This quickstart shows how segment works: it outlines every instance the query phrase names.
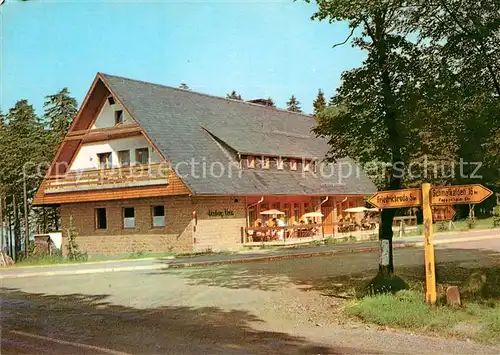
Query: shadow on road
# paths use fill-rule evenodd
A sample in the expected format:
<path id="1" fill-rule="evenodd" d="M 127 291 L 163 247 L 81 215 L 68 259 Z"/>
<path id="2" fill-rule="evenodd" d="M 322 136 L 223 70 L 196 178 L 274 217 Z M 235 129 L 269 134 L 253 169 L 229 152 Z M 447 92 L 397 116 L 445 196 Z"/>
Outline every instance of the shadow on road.
<path id="1" fill-rule="evenodd" d="M 17 353 L 18 349 L 10 348 L 9 337 L 12 330 L 22 331 L 68 341 L 92 345 L 135 354 L 249 354 L 324 354 L 357 353 L 356 349 L 343 348 L 331 349 L 309 343 L 305 339 L 278 332 L 256 330 L 251 325 L 262 321 L 245 311 L 225 311 L 217 308 L 164 307 L 152 309 L 136 309 L 112 304 L 106 301 L 109 295 L 84 295 L 80 294 L 60 295 L 32 294 L 13 289 L 2 288 L 2 310 L 1 314 L 2 328 L 2 353 Z M 56 343 L 49 353 L 67 353 L 67 349 L 59 351 Z"/>
<path id="2" fill-rule="evenodd" d="M 165 272 L 175 273 L 185 278 L 193 285 L 202 285 L 224 287 L 234 289 L 246 288 L 273 291 L 277 290 L 285 285 L 293 284 L 305 290 L 314 289 L 322 292 L 323 294 L 340 298 L 353 298 L 361 285 L 373 278 L 377 272 L 378 262 L 377 253 L 356 253 L 352 254 L 312 258 L 238 264 L 211 267 L 200 269 L 194 269 L 174 271 L 170 270 Z M 500 254 L 494 251 L 479 249 L 457 249 L 447 248 L 436 250 L 436 271 L 437 281 L 441 288 L 451 285 L 461 285 L 472 275 L 478 275 L 479 279 L 485 278 L 479 281 L 480 290 L 475 290 L 473 295 L 486 299 L 500 299 Z M 425 281 L 424 256 L 422 249 L 403 249 L 395 251 L 395 261 L 396 273 L 413 287 L 418 289 Z M 160 274 L 166 271 L 160 271 L 153 274 Z"/>

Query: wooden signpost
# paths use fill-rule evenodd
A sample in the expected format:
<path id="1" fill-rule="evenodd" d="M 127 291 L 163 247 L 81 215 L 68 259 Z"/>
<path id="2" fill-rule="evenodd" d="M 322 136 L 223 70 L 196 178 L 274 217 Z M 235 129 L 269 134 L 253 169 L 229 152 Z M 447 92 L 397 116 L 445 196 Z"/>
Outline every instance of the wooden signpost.
<path id="1" fill-rule="evenodd" d="M 421 189 L 409 189 L 378 192 L 367 201 L 378 208 L 396 208 L 421 206 L 423 210 L 424 224 L 424 242 L 426 281 L 426 302 L 429 304 L 435 304 L 437 299 L 435 273 L 434 241 L 432 224 L 433 222 L 433 215 L 432 206 L 447 206 L 441 210 L 445 211 L 442 218 L 450 218 L 445 220 L 452 220 L 456 212 L 450 205 L 459 204 L 473 204 L 480 203 L 493 194 L 493 192 L 480 184 L 470 185 L 461 185 L 441 187 L 433 187 L 428 183 L 423 183 Z"/>
<path id="2" fill-rule="evenodd" d="M 386 208 L 396 208 L 405 207 L 422 206 L 422 196 L 421 189 L 415 188 L 417 189 L 407 189 L 388 191 L 384 191 L 378 192 L 367 201 L 376 207 L 381 209 Z"/>
<path id="3" fill-rule="evenodd" d="M 455 209 L 449 205 L 445 206 L 433 206 L 432 209 L 433 220 L 434 222 L 441 221 L 451 221 L 455 218 L 456 213 Z"/>

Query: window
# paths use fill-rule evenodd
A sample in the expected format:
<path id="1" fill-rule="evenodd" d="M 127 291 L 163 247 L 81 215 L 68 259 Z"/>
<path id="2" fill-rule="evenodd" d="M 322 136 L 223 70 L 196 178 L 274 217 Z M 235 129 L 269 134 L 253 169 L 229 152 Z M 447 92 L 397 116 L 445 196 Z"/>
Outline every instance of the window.
<path id="1" fill-rule="evenodd" d="M 135 209 L 132 207 L 126 207 L 124 208 L 123 209 L 123 227 L 126 228 L 135 228 Z"/>
<path id="2" fill-rule="evenodd" d="M 289 164 L 290 168 L 290 170 L 297 170 L 297 161 L 295 160 L 290 160 Z"/>
<path id="3" fill-rule="evenodd" d="M 108 153 L 103 153 L 97 154 L 99 165 L 99 169 L 107 169 L 111 168 L 112 164 L 112 157 L 111 152 L 106 152 Z"/>
<path id="4" fill-rule="evenodd" d="M 247 159 L 247 167 L 249 168 L 253 168 L 251 169 L 255 168 L 255 157 L 251 156 L 250 155 Z"/>
<path id="5" fill-rule="evenodd" d="M 95 210 L 96 214 L 96 229 L 107 229 L 107 217 L 106 208 L 98 208 Z"/>
<path id="6" fill-rule="evenodd" d="M 265 169 L 270 169 L 270 158 L 268 157 L 263 157 L 262 160 L 262 168 Z"/>
<path id="7" fill-rule="evenodd" d="M 150 149 L 146 148 L 135 149 L 135 158 L 136 164 L 141 165 L 145 165 L 149 164 L 149 150 Z"/>
<path id="8" fill-rule="evenodd" d="M 115 101 L 113 97 L 111 95 L 110 97 L 109 95 L 108 100 L 109 105 L 114 105 L 115 103 Z"/>
<path id="9" fill-rule="evenodd" d="M 118 151 L 118 157 L 120 166 L 130 166 L 130 151 L 128 150 L 124 150 L 122 151 Z"/>
<path id="10" fill-rule="evenodd" d="M 123 111 L 121 110 L 116 110 L 115 113 L 115 125 L 118 125 L 123 123 Z"/>
<path id="11" fill-rule="evenodd" d="M 248 157 L 245 155 L 241 155 L 240 158 L 240 168 L 246 167 L 245 166 L 244 164 L 248 165 L 248 159 L 247 161 Z"/>
<path id="12" fill-rule="evenodd" d="M 278 170 L 283 170 L 284 168 L 284 160 L 281 158 L 276 158 L 276 165 Z"/>
<path id="13" fill-rule="evenodd" d="M 311 170 L 311 161 L 309 160 L 305 160 L 303 164 L 303 171 L 305 171 L 306 172 Z"/>
<path id="14" fill-rule="evenodd" d="M 154 206 L 152 207 L 153 219 L 153 227 L 164 227 L 165 225 L 165 210 L 164 206 Z"/>
<path id="15" fill-rule="evenodd" d="M 300 214 L 300 205 L 298 203 L 294 203 L 294 222 L 299 223 L 301 215 Z"/>
<path id="16" fill-rule="evenodd" d="M 291 210 L 290 203 L 285 203 L 282 210 L 285 214 L 284 219 L 285 217 L 285 222 L 288 224 L 290 220 L 291 214 Z"/>

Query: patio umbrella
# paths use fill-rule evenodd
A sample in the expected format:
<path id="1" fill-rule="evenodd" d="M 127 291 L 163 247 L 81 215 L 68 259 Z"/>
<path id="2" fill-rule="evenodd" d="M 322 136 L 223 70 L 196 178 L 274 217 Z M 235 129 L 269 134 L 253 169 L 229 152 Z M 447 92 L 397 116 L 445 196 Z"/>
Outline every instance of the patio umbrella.
<path id="1" fill-rule="evenodd" d="M 367 208 L 363 207 L 352 207 L 354 208 L 349 208 L 344 210 L 344 212 L 358 213 L 367 211 Z"/>
<path id="2" fill-rule="evenodd" d="M 284 215 L 285 213 L 280 211 L 276 209 L 272 209 L 264 211 L 263 211 L 259 214 L 264 215 Z"/>
<path id="3" fill-rule="evenodd" d="M 304 213 L 303 217 L 306 218 L 323 217 L 324 215 L 320 212 L 310 212 L 305 214 Z"/>

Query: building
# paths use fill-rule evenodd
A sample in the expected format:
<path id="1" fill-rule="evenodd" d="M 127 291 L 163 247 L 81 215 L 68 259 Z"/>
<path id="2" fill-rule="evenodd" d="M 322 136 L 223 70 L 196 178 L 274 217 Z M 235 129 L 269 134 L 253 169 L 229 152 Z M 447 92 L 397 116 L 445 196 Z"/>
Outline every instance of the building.
<path id="1" fill-rule="evenodd" d="M 234 249 L 252 240 L 245 227 L 254 227 L 257 221 L 267 219 L 261 212 L 274 208 L 286 213 L 282 218 L 288 226 L 299 225 L 305 213 L 317 211 L 324 215 L 315 222 L 321 223 L 321 236 L 335 233 L 334 223 L 340 219 L 344 208 L 362 205 L 364 197 L 376 191 L 375 187 L 352 160 L 346 159 L 335 164 L 328 164 L 322 161 L 329 148 L 325 140 L 317 138 L 310 132 L 315 123 L 313 117 L 240 101 L 222 98 L 110 75 L 98 73 L 34 200 L 34 205 L 45 206 L 60 205 L 63 232 L 72 223 L 78 233 L 78 245 L 90 254 L 126 253 L 135 251 L 154 252 Z M 293 227 L 288 237 L 295 237 Z"/>

